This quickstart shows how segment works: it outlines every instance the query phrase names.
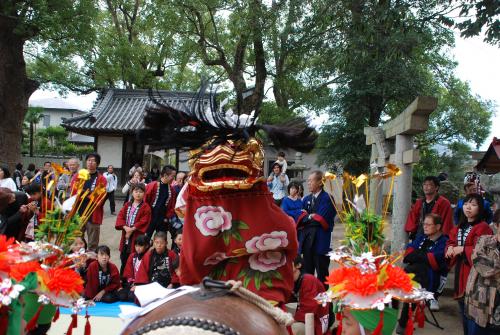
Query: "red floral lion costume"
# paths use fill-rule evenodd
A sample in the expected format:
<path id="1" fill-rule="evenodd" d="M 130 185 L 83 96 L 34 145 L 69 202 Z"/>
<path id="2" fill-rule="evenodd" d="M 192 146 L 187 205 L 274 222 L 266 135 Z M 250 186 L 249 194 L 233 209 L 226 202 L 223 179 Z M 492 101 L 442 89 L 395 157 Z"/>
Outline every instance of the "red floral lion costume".
<path id="1" fill-rule="evenodd" d="M 181 284 L 191 285 L 200 283 L 205 276 L 223 280 L 240 280 L 245 287 L 276 303 L 285 303 L 293 288 L 292 263 L 297 254 L 298 246 L 295 223 L 274 203 L 263 176 L 264 151 L 261 142 L 255 138 L 256 132 L 263 130 L 276 147 L 286 147 L 305 152 L 312 149 L 317 135 L 302 119 L 295 119 L 282 125 L 257 125 L 257 112 L 250 115 L 236 113 L 217 106 L 215 94 L 205 94 L 203 87 L 188 108 L 178 109 L 156 102 L 155 107 L 149 108 L 145 120 L 147 128 L 138 135 L 147 143 L 165 148 L 177 148 L 191 150 L 189 181 L 178 196 L 178 212 L 184 216 L 183 241 L 180 265 Z"/>

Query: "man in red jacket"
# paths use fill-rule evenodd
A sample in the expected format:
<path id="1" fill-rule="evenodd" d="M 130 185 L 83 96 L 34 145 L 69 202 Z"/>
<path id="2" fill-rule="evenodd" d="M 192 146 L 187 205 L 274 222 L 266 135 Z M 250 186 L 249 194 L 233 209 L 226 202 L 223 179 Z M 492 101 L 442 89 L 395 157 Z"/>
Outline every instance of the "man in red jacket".
<path id="1" fill-rule="evenodd" d="M 447 199 L 438 193 L 440 185 L 440 182 L 438 178 L 434 176 L 428 176 L 424 178 L 423 186 L 424 198 L 419 198 L 412 207 L 409 213 L 405 227 L 405 231 L 409 234 L 410 239 L 413 240 L 418 233 L 423 233 L 423 221 L 426 215 L 431 213 L 438 214 L 442 219 L 442 230 L 443 234 L 448 235 L 453 227 L 453 215 L 450 203 Z"/>
<path id="2" fill-rule="evenodd" d="M 86 224 L 86 229 L 88 245 L 88 250 L 95 252 L 99 244 L 100 230 L 100 226 L 102 225 L 104 213 L 104 202 L 102 201 L 97 206 L 89 221 Z M 90 177 L 84 184 L 82 191 L 89 190 L 89 193 L 93 191 L 97 185 L 101 184 L 105 187 L 107 182 L 105 177 L 97 171 L 97 169 L 100 163 L 101 159 L 100 155 L 96 153 L 91 153 L 86 156 L 86 166 L 89 173 Z M 81 213 L 86 207 L 89 199 L 85 199 L 80 207 Z M 73 191 L 73 195 L 77 192 L 76 188 L 72 185 L 76 182 L 77 178 L 73 178 L 71 188 Z"/>
<path id="3" fill-rule="evenodd" d="M 86 299 L 110 303 L 116 302 L 118 298 L 117 292 L 120 287 L 120 278 L 118 268 L 114 264 L 110 262 L 110 251 L 109 247 L 102 245 L 97 248 L 97 261 L 92 262 L 88 267 L 84 295 Z"/>
<path id="4" fill-rule="evenodd" d="M 305 273 L 304 275 L 301 271 L 303 264 L 303 260 L 299 255 L 294 261 L 293 265 L 294 287 L 294 295 L 298 302 L 296 312 L 294 316 L 295 321 L 292 325 L 292 331 L 293 335 L 301 335 L 305 334 L 305 317 L 306 313 L 314 313 L 314 335 L 320 335 L 327 334 L 328 330 L 329 309 L 330 305 L 323 306 L 314 298 L 320 293 L 325 292 L 325 287 L 315 276 Z"/>
<path id="5" fill-rule="evenodd" d="M 173 229 L 171 220 L 175 217 L 175 213 L 174 209 L 176 200 L 176 193 L 172 183 L 176 175 L 176 168 L 170 165 L 167 165 L 162 168 L 160 175 L 160 180 L 149 183 L 146 188 L 145 202 L 149 204 L 152 210 L 151 221 L 146 234 L 151 238 L 155 231 L 170 231 L 172 239 L 174 237 L 175 229 Z"/>

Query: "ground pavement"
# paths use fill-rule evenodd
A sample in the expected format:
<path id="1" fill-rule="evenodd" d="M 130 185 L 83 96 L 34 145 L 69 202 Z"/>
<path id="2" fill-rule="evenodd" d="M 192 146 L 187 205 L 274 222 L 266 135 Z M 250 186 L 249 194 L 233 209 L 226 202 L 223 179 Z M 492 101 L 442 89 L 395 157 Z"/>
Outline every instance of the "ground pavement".
<path id="1" fill-rule="evenodd" d="M 462 334 L 461 321 L 457 304 L 451 297 L 451 293 L 448 292 L 439 299 L 440 311 L 435 313 L 436 317 L 444 330 L 441 330 L 427 323 L 423 329 L 416 329 L 415 334 L 438 335 L 453 334 L 458 335 Z M 119 253 L 118 249 L 120 238 L 120 232 L 116 231 L 114 227 L 116 216 L 110 215 L 108 202 L 106 203 L 104 221 L 101 230 L 101 235 L 100 244 L 105 244 L 109 246 L 111 250 L 111 261 L 120 267 Z M 122 328 L 122 322 L 119 318 L 99 317 L 91 317 L 92 335 L 99 335 L 103 334 L 110 335 L 119 334 Z M 66 333 L 70 320 L 69 315 L 61 315 L 60 319 L 52 325 L 49 335 L 61 335 Z M 342 224 L 336 224 L 333 234 L 333 247 L 340 245 L 340 240 L 344 234 L 344 229 Z M 79 317 L 78 328 L 73 330 L 73 335 L 83 335 L 84 327 L 84 317 Z M 118 209 L 122 208 L 123 201 L 118 199 L 117 204 Z M 390 231 L 388 228 L 386 237 L 390 238 Z M 430 317 L 429 312 L 426 310 L 426 315 Z M 451 282 L 452 276 L 448 281 Z"/>

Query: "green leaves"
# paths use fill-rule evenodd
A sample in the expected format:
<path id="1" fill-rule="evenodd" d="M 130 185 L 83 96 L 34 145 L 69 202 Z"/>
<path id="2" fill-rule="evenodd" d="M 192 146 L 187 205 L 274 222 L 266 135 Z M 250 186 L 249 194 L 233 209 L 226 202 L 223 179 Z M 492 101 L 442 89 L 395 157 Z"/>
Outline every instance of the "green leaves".
<path id="1" fill-rule="evenodd" d="M 241 242 L 243 241 L 242 237 L 240 233 L 240 230 L 245 230 L 250 229 L 248 225 L 242 221 L 234 220 L 236 221 L 232 221 L 231 229 L 227 230 L 226 230 L 221 233 L 225 245 L 229 245 L 231 237 L 238 241 Z"/>
<path id="2" fill-rule="evenodd" d="M 283 278 L 279 271 L 275 270 L 264 272 L 258 271 L 252 269 L 248 267 L 241 269 L 237 276 L 238 279 L 242 279 L 243 285 L 246 288 L 253 279 L 256 290 L 260 290 L 261 286 L 264 285 L 269 288 L 273 287 L 272 279 L 283 280 Z"/>

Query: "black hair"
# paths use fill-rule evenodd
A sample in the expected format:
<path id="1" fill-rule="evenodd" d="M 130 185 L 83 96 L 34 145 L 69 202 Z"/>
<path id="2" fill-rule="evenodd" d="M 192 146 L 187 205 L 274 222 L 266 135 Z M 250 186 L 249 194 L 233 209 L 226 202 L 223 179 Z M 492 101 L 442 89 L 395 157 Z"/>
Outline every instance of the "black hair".
<path id="1" fill-rule="evenodd" d="M 278 166 L 280 170 L 281 171 L 282 171 L 282 167 L 279 163 L 275 163 L 272 165 L 272 169 L 273 171 L 275 167 Z"/>
<path id="2" fill-rule="evenodd" d="M 23 164 L 21 163 L 17 163 L 15 167 L 17 170 L 22 170 L 23 166 Z"/>
<path id="3" fill-rule="evenodd" d="M 181 227 L 182 228 L 178 228 L 175 232 L 173 237 L 174 241 L 175 239 L 178 235 L 183 234 L 183 228 Z"/>
<path id="4" fill-rule="evenodd" d="M 438 177 L 434 176 L 426 176 L 423 181 L 425 183 L 426 181 L 430 181 L 434 183 L 435 186 L 439 188 L 440 186 L 440 181 Z"/>
<path id="5" fill-rule="evenodd" d="M 238 103 L 233 115 L 217 103 L 217 95 L 211 84 L 205 81 L 189 103 L 176 103 L 176 106 L 163 103 L 164 97 L 155 98 L 151 89 L 150 94 L 153 105 L 146 108 L 146 114 L 144 118 L 145 128 L 138 131 L 138 138 L 145 143 L 164 148 L 175 148 L 183 150 L 188 150 L 200 148 L 204 150 L 215 147 L 230 140 L 246 142 L 259 131 L 263 131 L 276 148 L 291 148 L 297 151 L 308 152 L 313 149 L 318 135 L 314 128 L 308 126 L 305 118 L 295 118 L 281 124 L 270 125 L 257 123 L 260 110 L 256 109 L 254 113 L 248 114 L 249 106 Z"/>
<path id="6" fill-rule="evenodd" d="M 39 192 L 42 192 L 41 185 L 41 184 L 34 182 L 25 187 L 24 190 L 27 194 L 32 195 Z"/>
<path id="7" fill-rule="evenodd" d="M 140 235 L 136 238 L 135 243 L 135 245 L 143 246 L 147 247 L 149 246 L 149 242 L 150 240 L 147 235 Z"/>
<path id="8" fill-rule="evenodd" d="M 7 165 L 2 164 L 1 163 L 0 168 L 4 173 L 4 178 L 9 178 L 11 176 L 10 171 Z"/>
<path id="9" fill-rule="evenodd" d="M 161 176 L 167 175 L 175 171 L 177 171 L 175 167 L 171 165 L 165 165 L 162 169 L 160 173 L 160 177 Z"/>
<path id="10" fill-rule="evenodd" d="M 99 253 L 104 253 L 108 255 L 109 257 L 110 255 L 110 248 L 108 246 L 104 245 L 99 245 L 101 246 L 98 246 L 96 251 L 97 255 Z"/>
<path id="11" fill-rule="evenodd" d="M 283 157 L 284 159 L 285 155 L 286 157 L 285 152 L 281 151 L 279 152 L 278 152 L 277 156 L 279 157 Z"/>
<path id="12" fill-rule="evenodd" d="M 474 222 L 479 222 L 484 220 L 485 216 L 484 200 L 482 196 L 479 194 L 475 193 L 467 195 L 464 199 L 463 204 L 463 205 L 474 200 L 475 200 L 478 205 L 479 209 L 477 217 L 476 217 Z M 459 225 L 465 225 L 468 221 L 467 217 L 465 215 L 462 206 L 462 212 L 461 210 L 459 221 Z"/>
<path id="13" fill-rule="evenodd" d="M 101 157 L 98 153 L 90 153 L 85 156 L 85 161 L 86 161 L 90 158 L 94 157 L 98 166 L 100 165 Z"/>
<path id="14" fill-rule="evenodd" d="M 296 182 L 297 181 L 294 181 L 290 182 L 287 188 L 288 193 L 290 193 L 290 189 L 293 187 L 297 189 L 298 193 L 300 193 L 301 186 L 300 183 Z"/>
<path id="15" fill-rule="evenodd" d="M 136 189 L 141 189 L 144 193 L 146 188 L 146 187 L 144 183 L 138 182 L 140 183 L 134 183 L 130 184 L 130 192 L 132 192 Z"/>
<path id="16" fill-rule="evenodd" d="M 153 239 L 153 240 L 157 238 L 163 239 L 166 243 L 167 241 L 167 237 L 168 237 L 166 232 L 160 231 L 158 231 L 154 234 Z"/>
<path id="17" fill-rule="evenodd" d="M 303 258 L 299 255 L 294 259 L 293 265 L 294 264 L 296 266 L 300 264 L 302 267 L 304 263 L 304 262 Z"/>
<path id="18" fill-rule="evenodd" d="M 45 160 L 44 165 L 49 164 L 51 165 L 53 163 L 50 161 L 46 161 Z"/>
<path id="19" fill-rule="evenodd" d="M 107 168 L 112 167 L 113 168 L 115 167 L 111 164 L 107 166 Z"/>
<path id="20" fill-rule="evenodd" d="M 36 167 L 34 163 L 30 163 L 28 166 L 27 170 L 31 171 L 35 171 Z"/>

